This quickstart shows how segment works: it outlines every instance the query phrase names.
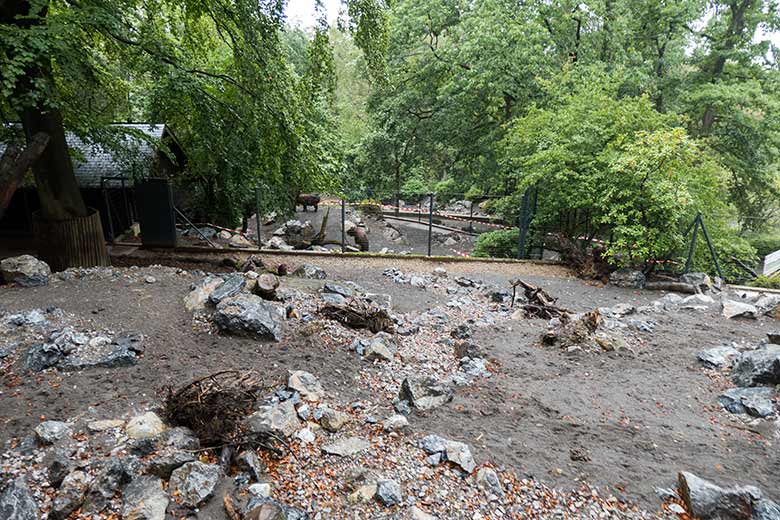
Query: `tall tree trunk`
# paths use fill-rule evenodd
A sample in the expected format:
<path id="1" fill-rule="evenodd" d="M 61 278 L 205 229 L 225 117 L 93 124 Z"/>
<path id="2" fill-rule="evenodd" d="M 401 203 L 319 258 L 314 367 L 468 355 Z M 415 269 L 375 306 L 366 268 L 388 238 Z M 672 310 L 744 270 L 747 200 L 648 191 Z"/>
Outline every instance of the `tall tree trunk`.
<path id="1" fill-rule="evenodd" d="M 44 151 L 49 141 L 49 136 L 44 133 L 38 133 L 33 136 L 30 144 L 22 151 L 16 143 L 9 144 L 0 159 L 0 219 L 2 219 L 18 186 L 22 181 L 24 175 Z"/>
<path id="2" fill-rule="evenodd" d="M 43 111 L 37 108 L 28 108 L 22 115 L 22 123 L 28 143 L 32 143 L 32 138 L 36 133 L 43 132 L 50 136 L 49 144 L 43 151 L 40 158 L 32 166 L 41 203 L 41 217 L 47 220 L 63 220 L 87 216 L 87 210 L 77 184 L 65 137 L 65 133 L 61 113 L 57 110 Z"/>

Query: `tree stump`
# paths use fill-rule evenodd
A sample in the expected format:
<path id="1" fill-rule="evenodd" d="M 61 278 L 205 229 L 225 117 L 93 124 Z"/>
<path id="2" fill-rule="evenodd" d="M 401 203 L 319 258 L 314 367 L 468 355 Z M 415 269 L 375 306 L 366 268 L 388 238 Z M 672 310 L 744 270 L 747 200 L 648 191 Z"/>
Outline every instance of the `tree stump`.
<path id="1" fill-rule="evenodd" d="M 44 220 L 37 211 L 33 216 L 33 228 L 36 239 L 39 258 L 47 262 L 53 271 L 60 271 L 70 267 L 109 266 L 110 261 L 105 243 L 100 216 L 97 210 L 90 208 L 89 216 L 62 220 Z"/>

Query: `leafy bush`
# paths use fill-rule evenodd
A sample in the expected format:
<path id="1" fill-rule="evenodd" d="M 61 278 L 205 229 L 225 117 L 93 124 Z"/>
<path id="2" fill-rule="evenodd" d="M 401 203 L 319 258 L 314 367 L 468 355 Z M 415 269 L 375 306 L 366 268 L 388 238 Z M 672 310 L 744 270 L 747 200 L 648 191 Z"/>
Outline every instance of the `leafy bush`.
<path id="1" fill-rule="evenodd" d="M 780 250 L 780 234 L 759 234 L 747 237 L 747 241 L 756 249 L 756 253 L 761 257 L 765 256 L 773 252 Z"/>
<path id="2" fill-rule="evenodd" d="M 780 277 L 776 276 L 762 276 L 764 275 L 758 277 L 749 283 L 749 285 L 756 287 L 775 289 L 780 289 Z"/>
<path id="3" fill-rule="evenodd" d="M 478 257 L 507 258 L 517 258 L 518 248 L 519 229 L 511 229 L 509 230 L 500 230 L 484 233 L 479 236 L 473 249 L 472 256 Z"/>

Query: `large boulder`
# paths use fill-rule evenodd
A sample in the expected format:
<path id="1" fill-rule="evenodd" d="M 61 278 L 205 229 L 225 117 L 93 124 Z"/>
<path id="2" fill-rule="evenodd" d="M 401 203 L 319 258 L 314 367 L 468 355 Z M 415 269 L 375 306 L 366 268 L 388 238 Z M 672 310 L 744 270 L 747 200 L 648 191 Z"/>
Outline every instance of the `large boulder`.
<path id="1" fill-rule="evenodd" d="M 285 243 L 295 248 L 300 247 L 311 241 L 315 234 L 315 231 L 310 221 L 302 223 L 298 220 L 288 220 L 284 225 L 274 231 L 273 235 L 283 239 Z"/>
<path id="2" fill-rule="evenodd" d="M 609 282 L 613 285 L 625 288 L 640 289 L 644 287 L 646 280 L 645 275 L 640 271 L 627 268 L 622 268 L 612 273 L 609 278 Z"/>
<path id="3" fill-rule="evenodd" d="M 752 387 L 748 388 L 733 388 L 726 391 L 717 398 L 721 404 L 727 411 L 737 414 L 748 414 L 755 417 L 766 417 L 775 413 L 775 408 L 772 399 L 774 395 L 774 389 L 766 387 Z"/>
<path id="4" fill-rule="evenodd" d="M 182 466 L 173 472 L 169 484 L 169 492 L 178 497 L 183 505 L 191 507 L 196 507 L 205 502 L 213 496 L 216 487 L 221 477 L 221 472 L 219 466 L 212 464 L 207 464 L 200 462 L 192 462 Z"/>
<path id="5" fill-rule="evenodd" d="M 0 517 L 4 520 L 37 520 L 39 516 L 38 508 L 28 488 L 22 480 L 16 480 L 4 490 L 0 497 Z"/>
<path id="6" fill-rule="evenodd" d="M 751 386 L 780 384 L 780 345 L 766 344 L 755 350 L 744 352 L 737 357 L 734 363 L 732 373 L 732 380 L 739 386 L 746 387 Z"/>
<path id="7" fill-rule="evenodd" d="M 126 430 L 127 435 L 132 439 L 143 439 L 155 437 L 163 432 L 166 428 L 159 416 L 153 412 L 148 412 L 134 417 L 127 423 Z"/>
<path id="8" fill-rule="evenodd" d="M 125 520 L 164 520 L 169 500 L 163 489 L 161 480 L 156 477 L 143 475 L 137 477 L 124 489 L 123 498 L 122 518 Z"/>
<path id="9" fill-rule="evenodd" d="M 271 303 L 256 295 L 243 293 L 223 300 L 218 304 L 214 319 L 218 327 L 224 332 L 239 335 L 246 335 L 266 340 L 277 341 L 281 340 L 283 328 L 283 315 L 280 309 Z"/>
<path id="10" fill-rule="evenodd" d="M 752 516 L 753 502 L 752 490 L 748 488 L 722 488 L 691 473 L 681 472 L 678 477 L 681 496 L 692 516 L 705 520 L 750 520 Z"/>
<path id="11" fill-rule="evenodd" d="M 402 401 L 407 401 L 411 407 L 421 411 L 429 410 L 442 405 L 452 400 L 453 396 L 452 390 L 447 386 L 430 377 L 424 377 L 422 378 L 405 378 L 402 383 L 398 398 Z"/>
<path id="12" fill-rule="evenodd" d="M 26 287 L 40 286 L 48 284 L 49 277 L 51 273 L 50 267 L 44 262 L 30 255 L 23 255 L 4 259 L 0 263 L 0 274 L 5 283 L 15 283 L 21 286 Z"/>
<path id="13" fill-rule="evenodd" d="M 701 351 L 697 354 L 697 358 L 708 367 L 717 368 L 721 368 L 731 364 L 735 358 L 739 355 L 739 351 L 731 345 L 724 345 L 714 347 Z"/>
<path id="14" fill-rule="evenodd" d="M 755 306 L 748 303 L 732 300 L 725 299 L 722 303 L 722 315 L 729 319 L 741 317 L 742 318 L 748 318 L 755 319 L 758 315 L 758 310 Z"/>

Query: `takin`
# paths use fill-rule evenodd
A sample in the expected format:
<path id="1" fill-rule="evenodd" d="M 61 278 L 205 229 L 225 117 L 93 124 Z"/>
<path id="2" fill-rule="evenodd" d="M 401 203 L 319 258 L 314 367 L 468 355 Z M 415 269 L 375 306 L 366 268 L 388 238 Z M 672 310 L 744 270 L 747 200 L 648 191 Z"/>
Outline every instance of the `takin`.
<path id="1" fill-rule="evenodd" d="M 367 233 L 365 228 L 360 226 L 355 226 L 347 231 L 347 234 L 353 237 L 357 246 L 359 246 L 361 251 L 365 252 L 369 251 L 369 241 Z"/>
<path id="2" fill-rule="evenodd" d="M 318 205 L 321 201 L 319 194 L 299 194 L 296 201 L 297 205 L 303 206 L 303 210 L 305 213 L 310 205 L 314 208 L 314 212 L 318 212 Z"/>

